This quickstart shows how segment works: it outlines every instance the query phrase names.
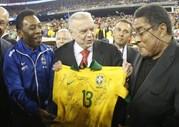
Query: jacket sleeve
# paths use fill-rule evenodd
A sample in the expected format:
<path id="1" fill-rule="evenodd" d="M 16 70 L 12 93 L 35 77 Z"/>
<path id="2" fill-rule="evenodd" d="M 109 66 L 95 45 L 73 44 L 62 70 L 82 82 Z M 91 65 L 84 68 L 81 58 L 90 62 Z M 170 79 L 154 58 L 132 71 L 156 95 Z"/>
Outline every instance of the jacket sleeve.
<path id="1" fill-rule="evenodd" d="M 12 48 L 12 44 L 11 43 L 6 41 L 7 40 L 2 39 L 0 40 L 1 46 L 0 45 L 1 49 L 1 54 L 0 55 L 2 56 L 2 60 L 3 59 L 6 52 L 11 46 Z"/>
<path id="2" fill-rule="evenodd" d="M 18 58 L 17 58 L 15 49 L 9 49 L 6 53 L 4 60 L 4 64 L 3 69 L 4 79 L 7 87 L 8 93 L 9 96 L 14 106 L 18 106 L 21 110 L 23 110 L 27 113 L 29 114 L 34 112 L 38 110 L 39 109 L 38 105 L 34 101 L 30 99 L 26 93 L 26 92 L 23 86 L 20 71 L 21 67 L 18 64 Z"/>
<path id="3" fill-rule="evenodd" d="M 54 72 L 52 68 L 54 63 L 55 55 L 54 57 L 54 53 L 53 51 L 50 58 L 53 60 L 50 61 L 49 74 L 49 78 L 50 90 L 50 94 L 49 99 L 51 100 L 52 93 L 53 89 L 54 75 Z"/>
<path id="4" fill-rule="evenodd" d="M 112 63 L 113 61 L 113 66 L 122 66 L 123 61 L 122 54 L 116 47 L 113 49 L 113 54 L 112 59 L 113 57 Z"/>
<path id="5" fill-rule="evenodd" d="M 51 64 L 50 73 L 50 78 L 49 82 L 51 86 L 50 89 L 50 93 L 49 102 L 47 107 L 47 111 L 50 113 L 55 114 L 53 115 L 57 115 L 57 106 L 55 102 L 53 100 L 53 94 L 52 96 L 53 92 L 54 78 L 54 71 L 52 69 L 55 59 L 55 56 L 53 52 L 51 59 L 52 57 L 53 59 L 53 60 Z"/>

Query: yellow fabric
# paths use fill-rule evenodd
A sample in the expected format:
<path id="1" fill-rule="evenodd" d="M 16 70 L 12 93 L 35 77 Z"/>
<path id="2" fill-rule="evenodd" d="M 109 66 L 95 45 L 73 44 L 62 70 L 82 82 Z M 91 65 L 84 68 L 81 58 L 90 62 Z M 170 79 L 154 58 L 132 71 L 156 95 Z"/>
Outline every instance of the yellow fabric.
<path id="1" fill-rule="evenodd" d="M 113 34 L 111 30 L 110 29 L 107 33 L 106 31 L 106 38 L 109 39 L 113 39 Z"/>
<path id="2" fill-rule="evenodd" d="M 123 98 L 127 97 L 128 92 L 124 85 L 126 78 L 126 72 L 125 74 L 121 67 L 115 67 L 103 66 L 102 70 L 98 71 L 94 71 L 89 68 L 82 69 L 79 71 L 72 70 L 69 66 L 62 65 L 62 70 L 55 72 L 53 92 L 53 99 L 55 103 L 56 103 L 58 107 L 57 116 L 55 120 L 61 123 L 63 127 L 110 127 L 114 108 L 119 95 Z M 58 124 L 51 127 L 61 127 Z"/>
<path id="3" fill-rule="evenodd" d="M 98 39 L 99 30 L 101 29 L 97 28 L 99 29 L 96 29 L 96 36 Z M 103 37 L 106 38 L 106 33 L 105 29 L 101 30 L 103 31 Z"/>
<path id="4" fill-rule="evenodd" d="M 48 37 L 53 38 L 55 34 L 55 32 L 53 30 L 49 30 L 48 33 Z"/>

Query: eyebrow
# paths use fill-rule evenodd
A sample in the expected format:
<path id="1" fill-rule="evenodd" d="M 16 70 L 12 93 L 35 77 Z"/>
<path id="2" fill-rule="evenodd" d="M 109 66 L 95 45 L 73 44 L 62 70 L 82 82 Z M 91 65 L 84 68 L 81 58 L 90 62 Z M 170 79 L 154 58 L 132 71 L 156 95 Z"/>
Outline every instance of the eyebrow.
<path id="1" fill-rule="evenodd" d="M 139 30 L 145 28 L 144 26 L 140 26 L 134 29 Z"/>

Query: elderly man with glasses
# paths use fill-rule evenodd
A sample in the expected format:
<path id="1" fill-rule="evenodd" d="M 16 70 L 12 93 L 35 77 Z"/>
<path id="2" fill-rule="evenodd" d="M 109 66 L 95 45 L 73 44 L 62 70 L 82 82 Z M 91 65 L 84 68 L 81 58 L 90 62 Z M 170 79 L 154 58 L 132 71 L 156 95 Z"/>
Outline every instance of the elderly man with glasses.
<path id="1" fill-rule="evenodd" d="M 156 4 L 149 4 L 144 6 L 137 9 L 134 15 L 134 27 L 136 43 L 139 48 L 140 53 L 136 58 L 133 65 L 134 70 L 129 82 L 129 89 L 131 100 L 128 109 L 128 121 L 130 126 L 135 127 L 179 127 L 179 77 L 178 79 L 179 71 L 179 46 L 176 41 L 173 37 L 172 32 L 172 27 L 171 22 L 166 10 L 162 7 Z"/>

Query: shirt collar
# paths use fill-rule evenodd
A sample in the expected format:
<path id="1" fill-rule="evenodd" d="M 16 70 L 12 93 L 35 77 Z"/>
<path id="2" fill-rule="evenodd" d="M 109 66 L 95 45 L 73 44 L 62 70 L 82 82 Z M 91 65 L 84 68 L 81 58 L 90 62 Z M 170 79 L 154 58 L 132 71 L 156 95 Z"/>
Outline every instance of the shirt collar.
<path id="1" fill-rule="evenodd" d="M 75 40 L 74 47 L 75 52 L 78 52 L 79 53 L 83 50 L 85 50 L 81 47 L 80 46 Z M 88 50 L 91 52 L 92 52 L 92 46 L 87 49 Z"/>
<path id="2" fill-rule="evenodd" d="M 97 61 L 93 60 L 90 65 L 89 67 L 91 70 L 97 71 L 102 69 L 102 65 L 99 64 Z M 79 66 L 73 65 L 71 66 L 71 69 L 78 71 L 83 68 L 80 68 Z M 84 68 L 83 69 L 84 69 Z"/>
<path id="3" fill-rule="evenodd" d="M 25 50 L 27 54 L 38 53 L 40 49 L 40 46 L 38 47 L 34 50 L 30 50 L 25 44 L 21 38 L 22 43 L 21 43 L 24 50 L 24 52 Z"/>

